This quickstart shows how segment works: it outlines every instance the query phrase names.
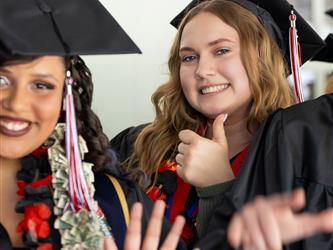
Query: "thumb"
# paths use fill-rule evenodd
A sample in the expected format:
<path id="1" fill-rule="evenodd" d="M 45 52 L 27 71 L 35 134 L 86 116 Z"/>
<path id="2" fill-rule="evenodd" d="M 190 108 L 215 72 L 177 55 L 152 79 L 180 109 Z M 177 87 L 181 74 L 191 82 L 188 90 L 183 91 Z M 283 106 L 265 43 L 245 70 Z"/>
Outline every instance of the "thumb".
<path id="1" fill-rule="evenodd" d="M 221 114 L 215 118 L 213 125 L 213 138 L 212 138 L 214 142 L 216 142 L 220 144 L 225 144 L 226 142 L 226 138 L 224 128 L 224 123 L 227 118 L 228 115 L 226 114 Z"/>

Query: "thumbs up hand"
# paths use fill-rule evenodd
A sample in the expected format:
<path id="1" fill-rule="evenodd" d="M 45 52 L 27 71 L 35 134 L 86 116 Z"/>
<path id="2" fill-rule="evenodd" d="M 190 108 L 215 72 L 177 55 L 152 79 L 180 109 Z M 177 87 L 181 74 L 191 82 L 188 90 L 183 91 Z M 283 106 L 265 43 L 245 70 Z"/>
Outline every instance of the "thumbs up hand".
<path id="1" fill-rule="evenodd" d="M 197 187 L 204 187 L 228 181 L 234 179 L 234 176 L 230 166 L 228 151 L 228 145 L 224 130 L 224 122 L 227 116 L 226 114 L 221 114 L 214 120 L 213 127 L 213 136 L 212 140 L 202 137 L 190 130 L 183 130 L 178 134 L 181 141 L 178 147 L 179 152 L 176 156 L 177 168 L 177 173 L 187 182 Z"/>

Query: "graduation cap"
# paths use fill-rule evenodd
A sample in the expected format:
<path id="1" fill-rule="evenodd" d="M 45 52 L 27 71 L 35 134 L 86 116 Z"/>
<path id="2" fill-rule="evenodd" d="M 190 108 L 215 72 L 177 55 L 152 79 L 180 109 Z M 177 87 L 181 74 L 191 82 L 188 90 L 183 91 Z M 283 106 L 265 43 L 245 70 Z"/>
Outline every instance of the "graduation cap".
<path id="1" fill-rule="evenodd" d="M 301 64 L 311 59 L 325 44 L 323 40 L 320 37 L 292 6 L 285 0 L 229 0 L 240 5 L 255 15 L 263 25 L 272 38 L 275 39 L 283 54 L 290 66 L 292 72 L 294 83 L 294 89 L 297 102 L 301 102 L 304 100 L 302 92 L 300 71 L 299 68 Z M 171 22 L 172 25 L 177 28 L 188 11 L 206 0 L 193 0 L 190 4 L 175 17 Z M 299 55 L 298 46 L 298 41 L 301 49 L 301 55 Z M 296 31 L 296 18 L 297 20 L 297 34 Z"/>
<path id="2" fill-rule="evenodd" d="M 329 9 L 331 10 L 327 10 L 325 13 L 330 16 L 333 17 L 333 9 Z"/>
<path id="3" fill-rule="evenodd" d="M 312 61 L 319 61 L 324 62 L 333 63 L 333 33 L 329 33 L 325 40 L 326 44 L 326 46 L 315 55 L 312 59 Z M 333 17 L 333 9 L 326 11 L 325 13 L 330 16 Z"/>
<path id="4" fill-rule="evenodd" d="M 108 54 L 141 53 L 139 49 L 111 15 L 98 0 L 0 0 L 0 58 L 5 61 L 18 56 L 37 56 L 55 55 L 69 57 L 83 55 Z M 77 212 L 84 209 L 97 213 L 93 197 L 92 189 L 88 188 L 86 177 L 83 170 L 78 139 L 73 90 L 85 84 L 91 84 L 91 81 L 83 81 L 75 83 L 71 74 L 73 69 L 81 66 L 74 60 L 69 60 L 70 64 L 66 70 L 65 85 L 65 100 L 64 105 L 66 112 L 66 155 L 70 174 L 68 178 L 69 193 L 69 208 Z M 79 97 L 82 94 L 77 89 Z"/>
<path id="5" fill-rule="evenodd" d="M 51 55 L 59 55 L 63 56 L 82 55 L 109 54 L 142 53 L 139 49 L 117 22 L 98 0 L 0 0 L 0 56 L 6 57 L 12 55 L 28 56 Z"/>
<path id="6" fill-rule="evenodd" d="M 333 33 L 332 33 L 328 35 L 325 40 L 326 44 L 326 45 L 323 49 L 319 51 L 319 53 L 315 55 L 312 59 L 312 61 L 319 61 L 324 62 L 333 63 Z"/>

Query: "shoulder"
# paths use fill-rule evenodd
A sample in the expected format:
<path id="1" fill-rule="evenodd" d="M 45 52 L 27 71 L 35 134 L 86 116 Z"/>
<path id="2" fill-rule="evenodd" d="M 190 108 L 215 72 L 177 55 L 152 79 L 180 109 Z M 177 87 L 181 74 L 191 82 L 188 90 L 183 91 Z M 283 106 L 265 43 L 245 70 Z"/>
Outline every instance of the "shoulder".
<path id="1" fill-rule="evenodd" d="M 327 127 L 333 125 L 333 94 L 328 95 L 324 95 L 315 99 L 311 100 L 282 109 L 277 110 L 271 113 L 266 120 L 261 126 L 258 134 L 263 134 L 266 136 L 271 134 L 275 134 L 279 133 L 288 134 L 292 133 L 295 134 L 303 133 L 305 130 L 322 128 Z"/>
<path id="2" fill-rule="evenodd" d="M 129 157 L 133 150 L 133 146 L 138 135 L 148 124 L 144 124 L 137 126 L 133 126 L 125 129 L 119 133 L 114 137 L 110 140 L 111 147 L 117 154 L 118 157 L 121 162 L 125 160 L 128 156 Z"/>
<path id="3" fill-rule="evenodd" d="M 110 141 L 112 145 L 116 145 L 120 142 L 121 142 L 125 140 L 135 139 L 137 136 L 149 123 L 145 123 L 147 124 L 143 124 L 136 126 L 132 126 L 125 129 L 119 133 L 114 137 Z"/>
<path id="4" fill-rule="evenodd" d="M 304 121 L 308 124 L 315 124 L 319 121 L 326 120 L 333 120 L 333 93 L 328 95 L 324 95 L 312 100 L 299 104 L 292 106 L 281 111 L 281 119 L 283 119 L 283 124 L 284 126 L 292 124 L 296 122 Z"/>

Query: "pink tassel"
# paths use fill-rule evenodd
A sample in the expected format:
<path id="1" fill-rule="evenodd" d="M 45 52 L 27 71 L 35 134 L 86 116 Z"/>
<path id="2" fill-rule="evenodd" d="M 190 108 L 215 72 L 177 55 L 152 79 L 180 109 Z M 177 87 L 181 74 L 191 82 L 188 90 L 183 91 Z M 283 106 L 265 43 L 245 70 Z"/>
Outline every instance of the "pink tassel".
<path id="1" fill-rule="evenodd" d="M 296 15 L 295 15 L 293 10 L 291 10 L 291 14 L 289 17 L 291 24 L 291 26 L 289 30 L 289 39 L 290 57 L 290 61 L 292 73 L 294 84 L 294 90 L 297 104 L 298 103 L 305 101 L 304 100 L 302 88 L 302 82 L 300 69 L 301 61 L 301 53 L 300 46 L 297 39 L 296 20 Z"/>
<path id="2" fill-rule="evenodd" d="M 66 155 L 69 167 L 68 171 L 69 179 L 69 184 L 70 206 L 73 211 L 78 211 L 83 208 L 93 211 L 92 202 L 92 198 L 89 191 L 85 176 L 84 176 L 80 154 L 78 140 L 78 135 L 77 131 L 74 104 L 72 92 L 72 86 L 75 82 L 71 76 L 71 72 L 67 70 L 66 75 L 65 83 L 67 88 L 66 103 L 65 108 L 66 106 Z"/>

